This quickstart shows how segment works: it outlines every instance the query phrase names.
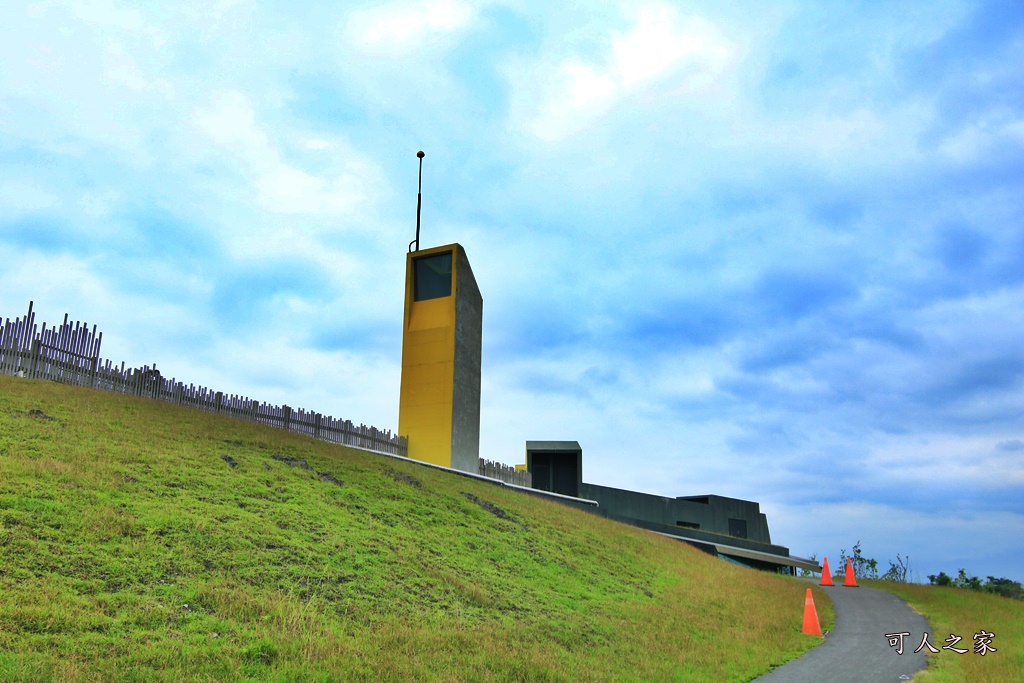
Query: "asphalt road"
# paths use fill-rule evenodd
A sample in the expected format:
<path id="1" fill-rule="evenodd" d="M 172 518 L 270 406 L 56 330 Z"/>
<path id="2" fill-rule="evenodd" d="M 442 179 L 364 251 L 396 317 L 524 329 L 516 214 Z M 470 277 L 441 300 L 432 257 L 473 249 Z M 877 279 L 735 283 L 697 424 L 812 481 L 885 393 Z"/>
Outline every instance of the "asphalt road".
<path id="1" fill-rule="evenodd" d="M 833 683 L 896 683 L 907 680 L 926 666 L 925 648 L 918 654 L 913 653 L 922 643 L 924 632 L 930 633 L 929 643 L 938 648 L 945 644 L 930 628 L 925 618 L 915 612 L 902 600 L 885 591 L 863 587 L 822 587 L 832 601 L 836 617 L 834 630 L 827 635 L 824 642 L 801 657 L 755 680 L 759 683 L 819 683 L 824 680 Z M 897 654 L 897 647 L 890 647 L 886 634 L 908 632 L 903 641 L 903 655 Z"/>

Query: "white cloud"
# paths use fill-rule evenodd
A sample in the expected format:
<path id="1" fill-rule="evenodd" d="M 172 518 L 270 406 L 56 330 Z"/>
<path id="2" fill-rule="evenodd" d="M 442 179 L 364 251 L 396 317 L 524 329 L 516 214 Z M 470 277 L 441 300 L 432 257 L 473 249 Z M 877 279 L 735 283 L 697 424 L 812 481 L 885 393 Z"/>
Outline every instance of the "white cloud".
<path id="1" fill-rule="evenodd" d="M 249 97 L 238 91 L 230 91 L 216 95 L 208 106 L 197 109 L 192 119 L 197 130 L 240 162 L 249 176 L 261 207 L 272 213 L 334 216 L 352 211 L 368 198 L 371 179 L 379 176 L 371 163 L 340 142 L 321 139 L 306 139 L 299 145 L 314 153 L 331 152 L 341 167 L 328 173 L 314 174 L 283 160 L 281 151 L 257 119 L 256 111 Z"/>
<path id="2" fill-rule="evenodd" d="M 233 148 L 250 158 L 267 156 L 271 152 L 269 142 L 256 124 L 254 107 L 246 96 L 236 91 L 229 91 L 215 96 L 210 106 L 197 111 L 193 118 L 194 123 L 216 143 L 222 146 Z"/>
<path id="3" fill-rule="evenodd" d="M 525 129 L 541 140 L 557 141 L 580 131 L 621 101 L 636 96 L 638 92 L 662 83 L 672 98 L 712 90 L 723 81 L 735 61 L 737 48 L 714 23 L 701 17 L 683 16 L 672 6 L 651 3 L 637 13 L 633 25 L 626 31 L 607 29 L 602 42 L 605 46 L 604 52 L 588 60 L 579 54 L 549 54 L 534 62 L 527 62 L 505 67 L 513 92 L 512 126 Z"/>
<path id="4" fill-rule="evenodd" d="M 1016 142 L 1024 144 L 1024 118 L 1013 122 L 1005 126 L 1005 131 L 1010 137 L 1014 138 Z"/>
<path id="5" fill-rule="evenodd" d="M 803 140 L 805 149 L 825 157 L 830 157 L 842 152 L 863 147 L 882 137 L 886 131 L 886 124 L 872 111 L 862 108 L 840 116 L 823 117 L 813 121 L 801 122 L 800 131 L 794 130 L 794 138 Z"/>
<path id="6" fill-rule="evenodd" d="M 1016 454 L 997 450 L 992 443 L 1000 438 L 989 435 L 976 436 L 940 435 L 925 438 L 916 435 L 889 437 L 875 449 L 870 458 L 870 471 L 877 473 L 880 484 L 902 481 L 910 491 L 942 483 L 951 487 L 969 485 L 984 487 L 988 490 L 1024 485 L 1024 466 Z"/>
<path id="7" fill-rule="evenodd" d="M 42 184 L 23 179 L 11 178 L 0 179 L 0 210 L 10 219 L 41 210 L 54 209 L 61 205 L 61 198 L 44 188 Z"/>
<path id="8" fill-rule="evenodd" d="M 937 147 L 938 154 L 946 159 L 955 163 L 963 163 L 976 161 L 1006 145 L 1021 146 L 1024 142 L 1024 120 L 1015 118 L 1016 112 L 1000 111 L 993 111 L 961 127 L 944 138 Z"/>
<path id="9" fill-rule="evenodd" d="M 348 18 L 345 34 L 349 41 L 362 52 L 378 56 L 394 57 L 408 55 L 439 39 L 465 29 L 473 20 L 476 11 L 467 4 L 453 0 L 427 0 L 419 2 L 394 4 L 353 12 Z"/>
<path id="10" fill-rule="evenodd" d="M 57 323 L 65 311 L 95 323 L 120 318 L 123 310 L 121 300 L 114 301 L 102 275 L 96 273 L 91 264 L 85 259 L 66 254 L 40 254 L 8 247 L 0 243 L 0 258 L 5 265 L 0 271 L 0 289 L 5 293 L 5 300 L 16 302 L 16 306 L 0 312 L 1 317 L 15 317 L 23 315 L 24 308 L 30 300 L 35 301 L 35 310 L 39 312 L 37 322 Z M 138 307 L 146 308 L 149 304 Z"/>
<path id="11" fill-rule="evenodd" d="M 543 96 L 529 115 L 533 120 L 528 127 L 533 135 L 544 140 L 555 141 L 585 126 L 588 120 L 606 111 L 614 102 L 618 94 L 618 85 L 612 78 L 591 67 L 576 61 L 569 61 L 558 66 L 555 74 L 548 81 L 548 94 Z"/>
<path id="12" fill-rule="evenodd" d="M 75 3 L 69 8 L 75 17 L 98 32 L 119 32 L 126 35 L 139 36 L 143 37 L 154 46 L 158 47 L 167 43 L 162 31 L 153 23 L 147 21 L 141 12 L 135 9 L 117 5 L 109 0 L 100 0 L 96 2 L 82 3 Z"/>
<path id="13" fill-rule="evenodd" d="M 646 8 L 639 13 L 636 24 L 631 31 L 621 34 L 612 41 L 615 67 L 622 85 L 627 87 L 653 80 L 666 74 L 685 62 L 690 76 L 690 86 L 696 88 L 712 82 L 727 69 L 734 53 L 733 47 L 717 27 L 711 22 L 699 17 L 680 17 L 673 7 L 657 5 Z"/>
<path id="14" fill-rule="evenodd" d="M 109 41 L 104 51 L 105 78 L 113 84 L 122 85 L 134 91 L 141 91 L 146 89 L 149 85 L 138 65 L 131 56 L 120 41 Z"/>

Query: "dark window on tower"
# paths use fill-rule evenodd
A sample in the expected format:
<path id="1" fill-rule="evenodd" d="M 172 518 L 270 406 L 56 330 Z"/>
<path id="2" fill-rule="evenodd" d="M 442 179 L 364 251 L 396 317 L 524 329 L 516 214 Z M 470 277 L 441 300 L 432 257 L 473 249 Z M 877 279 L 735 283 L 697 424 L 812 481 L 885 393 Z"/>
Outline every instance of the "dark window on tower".
<path id="1" fill-rule="evenodd" d="M 747 537 L 747 525 L 746 520 L 740 519 L 730 518 L 728 519 L 729 529 L 729 535 L 739 538 L 746 539 Z"/>
<path id="2" fill-rule="evenodd" d="M 700 529 L 700 524 L 698 523 L 681 520 L 677 520 L 676 526 L 684 528 L 695 529 Z"/>
<path id="3" fill-rule="evenodd" d="M 414 290 L 413 297 L 414 301 L 420 301 L 450 296 L 452 292 L 452 253 L 448 252 L 425 257 L 417 258 L 413 261 L 414 271 Z"/>

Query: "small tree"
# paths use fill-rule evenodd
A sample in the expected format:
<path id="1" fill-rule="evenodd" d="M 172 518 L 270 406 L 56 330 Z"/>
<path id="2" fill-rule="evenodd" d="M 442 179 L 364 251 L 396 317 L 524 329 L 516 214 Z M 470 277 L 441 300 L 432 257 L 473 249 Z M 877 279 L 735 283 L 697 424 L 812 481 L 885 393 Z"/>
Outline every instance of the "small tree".
<path id="1" fill-rule="evenodd" d="M 877 565 L 878 566 L 877 560 L 864 557 L 862 553 L 861 544 L 859 538 L 853 547 L 853 556 L 846 556 L 845 548 L 841 550 L 841 560 L 842 568 L 836 571 L 837 575 L 844 575 L 846 562 L 849 559 L 855 576 L 868 579 L 878 579 Z"/>
<path id="2" fill-rule="evenodd" d="M 910 570 L 910 565 L 909 556 L 903 559 L 898 552 L 896 562 L 889 560 L 890 568 L 881 578 L 885 580 L 903 583 L 907 583 Z"/>
<path id="3" fill-rule="evenodd" d="M 960 568 L 957 578 L 953 579 L 953 585 L 958 588 L 965 588 L 973 590 L 982 590 L 981 580 L 974 576 L 969 576 L 964 568 Z"/>

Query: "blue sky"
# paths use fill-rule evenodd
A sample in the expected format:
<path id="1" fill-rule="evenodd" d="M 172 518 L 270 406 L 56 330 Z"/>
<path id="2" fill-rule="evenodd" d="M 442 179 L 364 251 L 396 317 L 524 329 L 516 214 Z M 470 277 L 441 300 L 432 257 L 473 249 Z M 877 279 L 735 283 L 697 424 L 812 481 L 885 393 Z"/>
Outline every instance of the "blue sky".
<path id="1" fill-rule="evenodd" d="M 425 149 L 422 246 L 459 242 L 465 247 L 484 298 L 481 455 L 507 463 L 521 462 L 526 439 L 578 439 L 588 482 L 672 496 L 712 493 L 760 501 L 775 540 L 800 556 L 834 557 L 857 541 L 882 564 L 907 554 L 920 581 L 939 570 L 1024 579 L 1024 5 L 1012 2 L 594 3 L 586 8 L 527 2 L 274 3 L 227 0 L 217 3 L 2 3 L 0 20 L 0 317 L 20 316 L 34 299 L 40 319 L 57 323 L 65 312 L 104 331 L 103 357 L 157 367 L 180 380 L 392 429 L 397 426 L 405 252 L 415 230 L 416 150 Z"/>

